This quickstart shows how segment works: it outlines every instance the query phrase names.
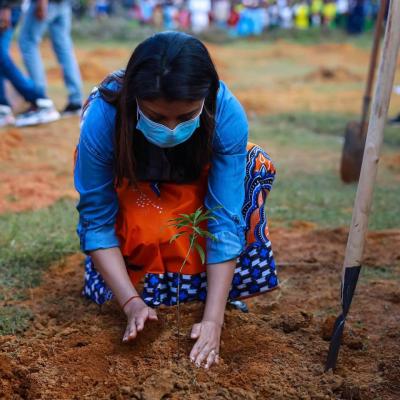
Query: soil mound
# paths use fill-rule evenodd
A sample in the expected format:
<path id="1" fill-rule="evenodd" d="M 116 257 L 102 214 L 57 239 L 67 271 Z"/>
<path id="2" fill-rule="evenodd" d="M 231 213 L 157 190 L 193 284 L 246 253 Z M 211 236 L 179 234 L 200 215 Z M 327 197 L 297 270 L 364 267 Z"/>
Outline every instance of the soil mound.
<path id="1" fill-rule="evenodd" d="M 357 82 L 362 81 L 362 77 L 358 75 L 353 73 L 347 69 L 343 67 L 332 68 L 326 67 L 320 67 L 315 71 L 310 74 L 306 75 L 305 81 L 311 82 L 309 81 L 328 82 Z"/>

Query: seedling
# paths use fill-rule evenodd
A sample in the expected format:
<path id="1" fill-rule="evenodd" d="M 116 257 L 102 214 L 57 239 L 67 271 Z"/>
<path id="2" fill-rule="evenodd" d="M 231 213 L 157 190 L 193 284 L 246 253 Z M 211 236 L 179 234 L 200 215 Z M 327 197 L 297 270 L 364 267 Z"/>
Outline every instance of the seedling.
<path id="1" fill-rule="evenodd" d="M 182 272 L 192 251 L 195 250 L 199 254 L 202 264 L 205 265 L 205 254 L 204 250 L 198 242 L 198 238 L 208 238 L 212 240 L 217 240 L 214 235 L 200 227 L 201 223 L 205 222 L 212 219 L 217 220 L 212 215 L 212 210 L 204 211 L 202 207 L 201 207 L 191 214 L 180 214 L 177 218 L 169 220 L 170 224 L 168 224 L 180 230 L 170 238 L 170 243 L 175 241 L 180 237 L 186 235 L 189 240 L 189 246 L 188 251 L 180 267 L 178 275 L 177 302 L 177 315 L 178 337 L 178 359 L 180 355 L 180 330 L 181 326 L 180 321 L 180 286 Z"/>

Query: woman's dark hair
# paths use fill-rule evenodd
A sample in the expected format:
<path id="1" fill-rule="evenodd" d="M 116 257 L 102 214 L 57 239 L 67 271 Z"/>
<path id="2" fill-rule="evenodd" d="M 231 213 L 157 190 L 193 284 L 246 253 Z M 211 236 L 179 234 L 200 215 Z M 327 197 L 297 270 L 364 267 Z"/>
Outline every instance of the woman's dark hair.
<path id="1" fill-rule="evenodd" d="M 211 143 L 215 125 L 216 102 L 219 85 L 219 79 L 216 69 L 206 48 L 199 40 L 189 35 L 178 32 L 165 32 L 156 34 L 143 42 L 136 47 L 120 80 L 121 87 L 117 92 L 109 90 L 105 87 L 101 90 L 104 99 L 116 106 L 115 168 L 117 185 L 121 186 L 123 179 L 127 179 L 130 185 L 136 185 L 137 179 L 138 157 L 147 152 L 144 147 L 149 144 L 143 139 L 143 135 L 134 135 L 137 121 L 137 99 L 144 100 L 153 100 L 161 98 L 172 101 L 184 100 L 188 101 L 205 99 L 204 109 L 201 115 L 201 124 L 189 140 L 166 151 L 167 157 L 172 163 L 179 164 L 184 171 L 191 171 L 193 178 L 198 177 L 209 160 L 211 149 Z"/>

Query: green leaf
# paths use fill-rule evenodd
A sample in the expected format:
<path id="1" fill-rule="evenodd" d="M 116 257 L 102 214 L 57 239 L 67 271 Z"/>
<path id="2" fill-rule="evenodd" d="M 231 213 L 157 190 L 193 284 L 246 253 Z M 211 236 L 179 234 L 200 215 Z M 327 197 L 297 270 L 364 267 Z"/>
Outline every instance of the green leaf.
<path id="1" fill-rule="evenodd" d="M 181 236 L 185 233 L 182 232 L 180 232 L 176 234 L 171 237 L 169 243 L 171 243 L 175 241 Z"/>
<path id="2" fill-rule="evenodd" d="M 191 223 L 193 218 L 193 214 L 180 214 L 180 215 L 182 219 Z"/>
<path id="3" fill-rule="evenodd" d="M 203 212 L 203 211 L 202 207 L 199 207 L 194 214 L 193 223 L 196 224 L 198 220 L 198 219 L 201 215 Z"/>
<path id="4" fill-rule="evenodd" d="M 202 264 L 205 264 L 205 253 L 203 249 L 200 244 L 196 242 L 195 244 L 194 242 L 194 245 L 199 254 L 199 255 L 201 259 Z"/>

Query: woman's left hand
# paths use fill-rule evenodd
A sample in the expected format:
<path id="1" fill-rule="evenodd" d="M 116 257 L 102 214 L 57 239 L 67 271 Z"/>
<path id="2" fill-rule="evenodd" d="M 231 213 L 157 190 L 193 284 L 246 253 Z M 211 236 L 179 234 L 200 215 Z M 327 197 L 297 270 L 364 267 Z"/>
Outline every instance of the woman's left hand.
<path id="1" fill-rule="evenodd" d="M 190 356 L 191 361 L 194 362 L 197 367 L 201 366 L 203 362 L 205 363 L 204 368 L 208 369 L 213 364 L 219 362 L 219 354 L 221 330 L 221 326 L 219 323 L 211 321 L 202 321 L 202 322 L 194 324 L 191 333 L 191 338 L 197 340 L 191 351 Z"/>

